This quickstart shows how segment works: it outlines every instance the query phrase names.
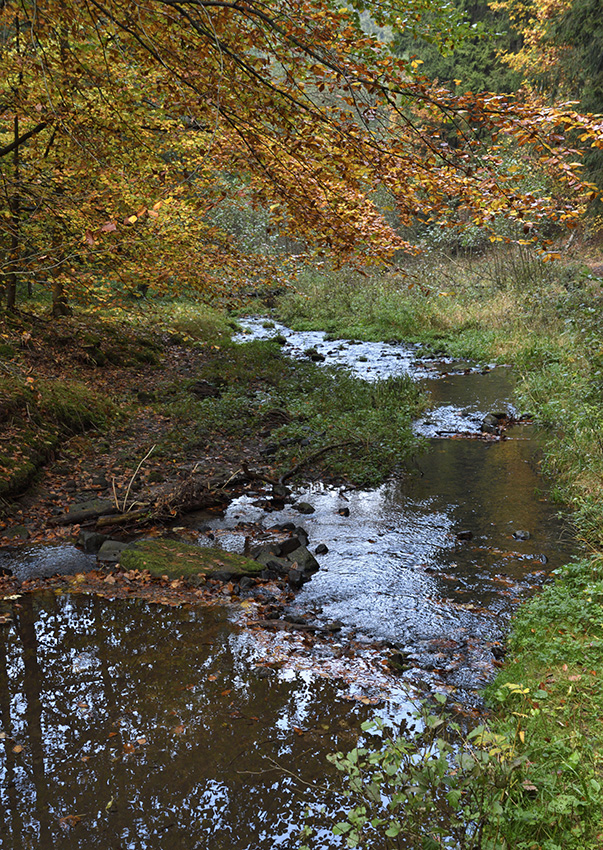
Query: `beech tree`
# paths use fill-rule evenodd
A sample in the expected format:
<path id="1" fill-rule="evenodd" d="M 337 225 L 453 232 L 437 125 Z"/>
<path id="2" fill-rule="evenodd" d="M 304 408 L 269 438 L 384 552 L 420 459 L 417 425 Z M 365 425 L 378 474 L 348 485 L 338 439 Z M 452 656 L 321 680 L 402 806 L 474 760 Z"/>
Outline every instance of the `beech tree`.
<path id="1" fill-rule="evenodd" d="M 66 293 L 98 298 L 110 282 L 147 283 L 163 292 L 190 285 L 217 296 L 237 285 L 284 279 L 299 260 L 243 251 L 217 223 L 216 211 L 225 205 L 260 206 L 270 218 L 270 227 L 337 261 L 383 262 L 399 251 L 415 251 L 401 230 L 418 219 L 490 227 L 500 215 L 516 221 L 522 238 L 537 238 L 541 221 L 575 225 L 593 188 L 581 178 L 579 155 L 567 134 L 577 130 L 583 146 L 603 147 L 603 127 L 598 117 L 580 115 L 569 105 L 545 106 L 533 100 L 487 93 L 456 95 L 422 77 L 416 63 L 393 54 L 389 44 L 363 32 L 357 12 L 366 8 L 361 0 L 346 8 L 331 0 L 290 0 L 268 4 L 254 0 L 87 0 L 73 5 L 62 0 L 5 0 L 0 5 L 0 148 L 2 276 L 9 306 L 14 306 L 17 279 L 44 278 L 53 288 L 59 313 Z M 387 1 L 370 11 L 376 23 L 453 45 L 456 21 L 430 0 L 411 0 L 403 5 Z M 505 148 L 511 143 L 524 149 L 526 169 L 541 167 L 563 190 L 539 196 L 522 189 L 521 169 L 505 167 Z M 389 224 L 382 204 L 394 211 L 401 228 Z M 452 122 L 456 128 L 453 142 L 441 127 Z"/>

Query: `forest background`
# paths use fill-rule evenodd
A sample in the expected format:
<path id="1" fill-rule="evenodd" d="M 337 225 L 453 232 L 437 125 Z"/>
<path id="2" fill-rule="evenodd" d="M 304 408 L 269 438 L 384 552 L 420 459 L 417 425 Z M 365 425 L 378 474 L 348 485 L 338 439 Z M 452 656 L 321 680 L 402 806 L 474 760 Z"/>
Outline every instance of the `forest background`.
<path id="1" fill-rule="evenodd" d="M 0 351 L 1 502 L 5 541 L 46 538 L 45 510 L 27 501 L 28 486 L 62 458 L 77 465 L 88 448 L 80 433 L 90 430 L 108 448 L 121 428 L 122 456 L 105 456 L 114 478 L 127 484 L 137 460 L 159 440 L 164 460 L 177 458 L 184 426 L 190 447 L 220 446 L 265 426 L 258 411 L 241 402 L 249 370 L 229 344 L 233 310 L 270 308 L 288 323 L 356 337 L 410 339 L 453 354 L 513 362 L 522 378 L 518 391 L 547 437 L 545 464 L 589 554 L 521 612 L 511 639 L 511 656 L 491 695 L 501 706 L 496 729 L 508 746 L 490 747 L 492 758 L 509 781 L 498 791 L 489 768 L 472 777 L 490 811 L 483 847 L 600 847 L 602 662 L 603 448 L 598 420 L 603 393 L 603 339 L 600 326 L 603 152 L 603 19 L 600 0 L 505 0 L 489 3 L 340 3 L 312 0 L 266 6 L 258 2 L 89 0 L 79 4 L 4 0 L 0 5 L 0 287 L 3 299 Z M 191 425 L 191 381 L 182 380 L 181 364 L 186 357 L 233 390 L 227 405 L 203 399 L 198 420 Z M 251 364 L 260 380 L 275 388 L 278 356 L 261 348 Z M 376 481 L 405 447 L 394 443 L 364 480 Z M 336 454 L 324 453 L 324 473 L 362 477 L 360 470 L 338 467 Z M 150 410 L 162 433 L 141 432 L 139 425 Z M 329 388 L 312 387 L 318 411 Z M 405 395 L 406 420 L 421 401 Z M 527 782 L 515 760 L 533 767 Z M 577 695 L 573 684 L 585 676 L 589 682 Z"/>

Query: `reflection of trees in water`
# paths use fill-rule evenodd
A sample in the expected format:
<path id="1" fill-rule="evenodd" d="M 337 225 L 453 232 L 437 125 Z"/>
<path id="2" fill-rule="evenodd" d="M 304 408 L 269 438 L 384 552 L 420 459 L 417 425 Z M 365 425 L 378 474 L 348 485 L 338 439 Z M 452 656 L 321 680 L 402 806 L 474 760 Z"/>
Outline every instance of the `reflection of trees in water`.
<path id="1" fill-rule="evenodd" d="M 188 612 L 143 604 L 47 594 L 21 597 L 13 625 L 0 631 L 0 716 L 7 738 L 0 762 L 0 803 L 6 814 L 0 833 L 1 850 L 56 846 L 68 848 L 165 848 L 256 848 L 276 846 L 275 836 L 287 835 L 301 823 L 305 803 L 291 778 L 271 769 L 267 754 L 308 780 L 328 769 L 323 753 L 352 743 L 356 712 L 335 698 L 335 689 L 329 682 L 277 682 L 274 677 L 259 678 L 246 637 L 233 631 L 222 610 Z M 75 814 L 82 819 L 77 825 L 62 828 L 58 819 Z M 306 737 L 294 735 L 293 725 L 318 730 Z M 340 729 L 348 732 L 347 741 L 337 740 Z M 24 747 L 21 753 L 12 752 L 17 742 Z M 327 717 L 331 729 L 320 730 Z"/>

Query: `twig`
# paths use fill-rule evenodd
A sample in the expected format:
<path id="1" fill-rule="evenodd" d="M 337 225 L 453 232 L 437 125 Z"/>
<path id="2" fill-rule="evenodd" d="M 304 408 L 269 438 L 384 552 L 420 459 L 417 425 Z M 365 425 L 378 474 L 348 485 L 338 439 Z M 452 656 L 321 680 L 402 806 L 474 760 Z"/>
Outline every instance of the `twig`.
<path id="1" fill-rule="evenodd" d="M 281 766 L 281 765 L 269 756 L 265 756 L 267 760 L 274 765 L 274 767 L 293 778 L 300 783 L 315 790 L 324 791 L 328 792 L 330 789 L 323 785 L 318 785 L 304 780 L 298 775 Z"/>
<path id="2" fill-rule="evenodd" d="M 130 479 L 124 498 L 122 509 L 121 509 L 124 514 L 126 512 L 127 504 L 127 500 L 133 483 L 144 462 L 148 459 L 156 447 L 155 443 L 143 458 L 142 458 L 133 474 Z M 117 504 L 118 509 L 120 504 Z"/>
<path id="3" fill-rule="evenodd" d="M 357 440 L 350 440 L 336 444 L 332 444 L 321 449 L 310 455 L 298 463 L 294 467 L 279 478 L 279 483 L 284 484 L 286 480 L 290 478 L 298 472 L 302 468 L 324 454 L 330 451 L 355 445 L 357 445 L 361 442 Z"/>

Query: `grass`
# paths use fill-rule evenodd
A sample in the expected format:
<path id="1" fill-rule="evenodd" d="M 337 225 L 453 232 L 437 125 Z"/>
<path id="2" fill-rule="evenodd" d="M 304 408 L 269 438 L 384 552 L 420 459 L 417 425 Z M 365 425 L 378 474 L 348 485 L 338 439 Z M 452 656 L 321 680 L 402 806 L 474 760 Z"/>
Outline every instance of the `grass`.
<path id="1" fill-rule="evenodd" d="M 34 479 L 39 469 L 66 437 L 83 432 L 92 427 L 102 428 L 116 411 L 114 405 L 106 399 L 100 398 L 87 387 L 75 381 L 49 381 L 10 376 L 0 378 L 0 424 L 3 434 L 0 446 L 0 498 L 8 498 L 26 488 Z"/>
<path id="2" fill-rule="evenodd" d="M 564 568 L 544 591 L 521 607 L 510 631 L 508 660 L 487 695 L 493 710 L 488 732 L 497 742 L 485 755 L 500 764 L 475 777 L 475 791 L 481 786 L 486 801 L 496 800 L 500 810 L 490 812 L 477 846 L 486 850 L 594 850 L 603 846 L 603 621 L 603 439 L 599 414 L 603 406 L 603 326 L 599 323 L 603 304 L 602 282 L 579 260 L 545 264 L 522 249 L 503 249 L 473 258 L 428 257 L 407 269 L 407 274 L 368 278 L 353 272 L 311 274 L 301 280 L 299 292 L 287 295 L 278 306 L 279 318 L 300 328 L 324 328 L 334 335 L 370 339 L 405 338 L 462 358 L 513 363 L 518 374 L 519 407 L 532 413 L 544 440 L 544 471 L 553 482 L 555 497 L 570 510 L 575 532 L 588 553 L 583 560 Z M 511 760 L 499 752 L 502 741 Z"/>
<path id="3" fill-rule="evenodd" d="M 293 361 L 284 355 L 275 340 L 265 340 L 211 348 L 197 378 L 206 381 L 219 391 L 219 397 L 197 400 L 190 395 L 195 383 L 178 387 L 169 412 L 187 424 L 190 444 L 203 447 L 218 435 L 270 446 L 269 458 L 279 476 L 300 463 L 304 472 L 317 467 L 320 473 L 363 486 L 375 486 L 406 461 L 419 444 L 411 429 L 411 421 L 426 402 L 414 382 L 404 377 L 369 384 L 340 370 L 317 368 L 314 364 Z M 175 429 L 174 438 L 181 440 L 181 429 Z"/>

